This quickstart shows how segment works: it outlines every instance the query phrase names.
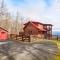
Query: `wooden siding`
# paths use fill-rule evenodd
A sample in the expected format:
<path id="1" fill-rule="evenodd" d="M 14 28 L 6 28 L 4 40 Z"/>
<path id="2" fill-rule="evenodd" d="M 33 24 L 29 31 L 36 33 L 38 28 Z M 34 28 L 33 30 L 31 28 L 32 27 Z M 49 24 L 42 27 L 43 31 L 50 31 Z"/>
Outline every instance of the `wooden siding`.
<path id="1" fill-rule="evenodd" d="M 25 28 L 24 32 L 27 34 L 29 34 L 34 35 L 32 34 L 36 35 L 38 32 L 38 31 L 35 27 L 34 28 L 30 22 L 29 25 Z"/>
<path id="2" fill-rule="evenodd" d="M 0 42 L 2 40 L 3 41 L 8 39 L 8 32 L 5 30 L 0 28 Z"/>

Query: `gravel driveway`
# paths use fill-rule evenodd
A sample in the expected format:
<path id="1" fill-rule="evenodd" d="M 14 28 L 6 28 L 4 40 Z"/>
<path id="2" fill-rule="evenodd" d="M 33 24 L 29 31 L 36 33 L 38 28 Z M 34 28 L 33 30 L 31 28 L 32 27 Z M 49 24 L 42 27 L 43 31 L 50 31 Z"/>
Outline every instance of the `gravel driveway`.
<path id="1" fill-rule="evenodd" d="M 40 43 L 42 42 L 38 43 L 21 43 L 10 41 L 9 42 L 4 44 L 0 44 L 0 60 L 54 60 L 54 56 L 56 55 L 58 49 L 56 44 L 52 44 L 51 42 L 47 41 L 48 42 L 44 42 Z"/>

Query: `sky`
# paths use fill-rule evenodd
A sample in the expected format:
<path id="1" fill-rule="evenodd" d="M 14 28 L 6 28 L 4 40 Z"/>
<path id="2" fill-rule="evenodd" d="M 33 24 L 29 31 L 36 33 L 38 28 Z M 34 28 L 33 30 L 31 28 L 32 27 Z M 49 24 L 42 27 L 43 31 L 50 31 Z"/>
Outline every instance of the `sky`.
<path id="1" fill-rule="evenodd" d="M 43 23 L 52 24 L 53 26 L 53 31 L 60 31 L 60 0 L 5 0 L 6 6 L 8 9 L 8 11 L 12 13 L 13 14 L 15 14 L 17 11 L 18 10 L 21 16 L 27 17 L 31 19 L 32 20 L 38 21 Z"/>

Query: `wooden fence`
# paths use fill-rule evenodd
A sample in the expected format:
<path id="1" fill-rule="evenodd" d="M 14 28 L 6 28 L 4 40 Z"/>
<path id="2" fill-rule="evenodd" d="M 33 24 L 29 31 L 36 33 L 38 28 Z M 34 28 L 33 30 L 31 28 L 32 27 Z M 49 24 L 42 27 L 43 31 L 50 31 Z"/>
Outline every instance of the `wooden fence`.
<path id="1" fill-rule="evenodd" d="M 10 40 L 21 41 L 26 42 L 24 41 L 29 42 L 30 42 L 30 35 L 15 35 L 11 34 L 10 36 Z"/>
<path id="2" fill-rule="evenodd" d="M 60 36 L 58 35 L 52 35 L 52 40 L 60 40 Z"/>
<path id="3" fill-rule="evenodd" d="M 34 40 L 38 40 L 36 39 L 40 40 L 42 38 L 35 36 L 37 37 L 31 37 L 28 33 L 27 36 L 24 32 L 20 32 L 19 35 L 13 34 L 10 35 L 10 39 L 12 40 L 25 42 L 31 42 L 34 38 Z M 51 40 L 60 40 L 60 36 L 56 35 L 52 35 Z M 44 41 L 44 38 L 43 39 Z"/>

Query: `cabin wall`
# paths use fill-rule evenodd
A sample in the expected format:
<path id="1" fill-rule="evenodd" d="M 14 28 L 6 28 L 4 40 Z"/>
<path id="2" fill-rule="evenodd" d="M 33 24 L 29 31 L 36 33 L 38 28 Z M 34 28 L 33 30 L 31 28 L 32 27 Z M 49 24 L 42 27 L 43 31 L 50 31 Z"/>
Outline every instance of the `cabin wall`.
<path id="1" fill-rule="evenodd" d="M 26 34 L 30 34 L 34 35 L 35 33 L 35 36 L 38 32 L 38 31 L 34 26 L 33 28 L 32 24 L 29 24 L 24 30 L 24 31 Z"/>
<path id="2" fill-rule="evenodd" d="M 32 24 L 29 24 L 24 30 L 25 33 L 28 34 L 32 35 L 36 35 L 37 38 L 44 38 L 44 33 L 43 35 L 40 31 L 39 33 L 39 30 L 35 28 Z M 42 24 L 41 26 L 40 24 L 39 27 L 43 28 Z"/>
<path id="3" fill-rule="evenodd" d="M 3 40 L 7 40 L 8 38 L 8 32 L 2 29 L 0 29 L 0 41 Z"/>

